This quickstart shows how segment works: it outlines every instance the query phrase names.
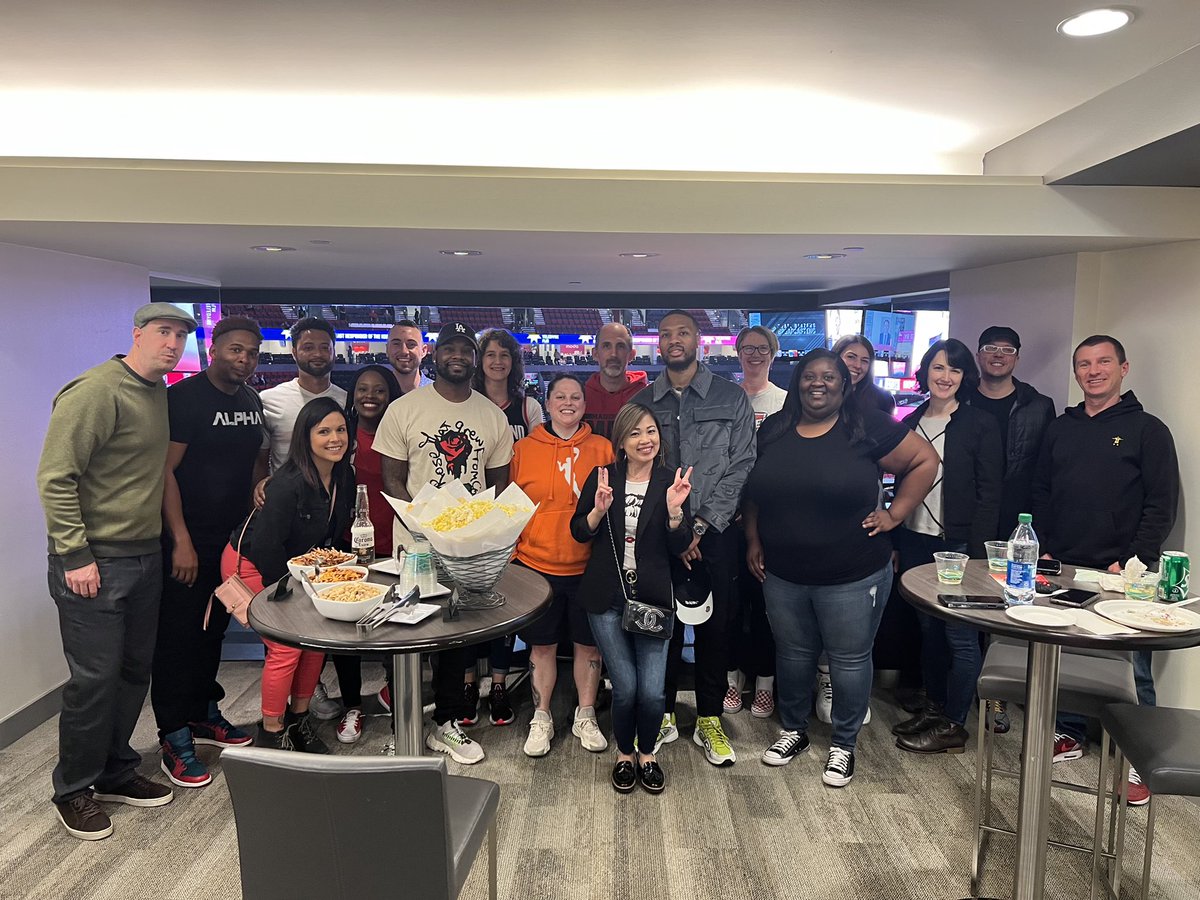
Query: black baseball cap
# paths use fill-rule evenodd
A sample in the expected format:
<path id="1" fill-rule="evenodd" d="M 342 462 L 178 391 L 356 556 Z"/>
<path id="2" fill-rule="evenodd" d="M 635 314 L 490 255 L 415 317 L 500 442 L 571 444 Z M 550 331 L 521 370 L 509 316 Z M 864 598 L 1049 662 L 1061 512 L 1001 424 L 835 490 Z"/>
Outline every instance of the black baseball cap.
<path id="1" fill-rule="evenodd" d="M 468 341 L 477 353 L 479 349 L 478 341 L 474 331 L 466 325 L 460 322 L 450 321 L 443 324 L 435 342 L 439 345 L 454 338 L 462 338 Z"/>
<path id="2" fill-rule="evenodd" d="M 1019 351 L 1021 346 L 1020 336 L 1015 330 L 1007 326 L 990 326 L 981 333 L 978 340 L 978 347 L 981 348 L 985 345 L 1000 340 L 1009 343 Z"/>

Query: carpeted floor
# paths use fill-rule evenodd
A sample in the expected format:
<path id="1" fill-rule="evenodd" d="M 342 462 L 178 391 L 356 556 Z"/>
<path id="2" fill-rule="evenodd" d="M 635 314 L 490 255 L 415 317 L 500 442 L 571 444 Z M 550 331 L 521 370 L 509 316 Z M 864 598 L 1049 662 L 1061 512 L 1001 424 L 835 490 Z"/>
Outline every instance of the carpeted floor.
<path id="1" fill-rule="evenodd" d="M 906 715 L 877 692 L 871 721 L 861 733 L 855 780 L 846 789 L 829 789 L 819 780 L 830 729 L 818 723 L 812 727 L 813 752 L 780 769 L 761 765 L 758 754 L 775 738 L 778 721 L 753 719 L 747 711 L 726 718 L 727 731 L 741 757 L 733 768 L 714 769 L 691 742 L 691 695 L 682 695 L 680 739 L 660 755 L 670 783 L 663 796 L 617 795 L 608 783 L 612 754 L 588 754 L 570 734 L 571 692 L 564 667 L 554 709 L 558 732 L 549 756 L 531 761 L 520 752 L 530 712 L 528 688 L 517 691 L 519 723 L 503 729 L 484 724 L 471 730 L 489 756 L 472 768 L 450 764 L 453 771 L 500 783 L 500 897 L 528 900 L 719 898 L 723 900 L 952 900 L 968 895 L 974 740 L 961 756 L 917 757 L 895 750 L 889 728 Z M 82 843 L 64 833 L 49 804 L 50 774 L 56 755 L 57 723 L 52 720 L 0 753 L 0 898 L 231 900 L 240 896 L 236 831 L 215 748 L 200 748 L 217 777 L 205 790 L 176 789 L 175 802 L 154 811 L 108 805 L 117 832 L 104 842 Z M 1168 798 L 1159 810 L 1151 897 L 1183 900 L 1200 897 L 1200 804 Z M 226 663 L 222 670 L 228 716 L 241 724 L 258 718 L 258 663 Z M 1048 856 L 1046 898 L 1085 897 L 1089 858 L 1051 848 Z M 1087 796 L 1055 791 L 1051 822 L 1054 837 L 1086 843 L 1092 817 Z M 1013 839 L 993 837 L 982 886 L 984 896 L 1010 896 Z M 388 719 L 373 718 L 358 746 L 338 745 L 329 722 L 322 733 L 337 752 L 377 753 L 387 736 Z M 145 756 L 144 772 L 161 781 L 152 717 L 147 706 L 133 743 Z M 1130 811 L 1126 865 L 1139 873 L 1145 810 Z M 1056 768 L 1056 775 L 1083 783 L 1097 775 L 1094 753 Z M 1015 768 L 1021 719 L 1016 715 L 1012 733 L 998 740 L 998 762 Z M 1015 817 L 1015 784 L 999 778 L 995 792 L 1005 825 Z M 486 852 L 482 850 L 463 897 L 486 898 Z M 1136 887 L 1132 872 L 1124 884 L 1129 897 Z M 367 664 L 364 675 L 379 678 L 380 668 Z"/>

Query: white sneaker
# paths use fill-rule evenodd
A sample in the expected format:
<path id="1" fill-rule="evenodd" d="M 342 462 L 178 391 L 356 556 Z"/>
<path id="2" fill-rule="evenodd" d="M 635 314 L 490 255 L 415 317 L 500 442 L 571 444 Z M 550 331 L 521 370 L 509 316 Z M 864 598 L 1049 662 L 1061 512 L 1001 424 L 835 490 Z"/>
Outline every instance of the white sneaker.
<path id="1" fill-rule="evenodd" d="M 653 750 L 653 754 L 658 754 L 664 744 L 673 742 L 679 739 L 679 734 L 676 723 L 676 717 L 674 713 L 665 713 L 663 717 Z M 634 744 L 636 752 L 638 749 L 638 745 L 636 737 Z"/>
<path id="2" fill-rule="evenodd" d="M 455 761 L 464 765 L 471 765 L 482 761 L 485 755 L 483 748 L 464 733 L 452 718 L 442 725 L 435 727 L 426 738 L 426 745 L 429 749 L 447 754 Z"/>
<path id="3" fill-rule="evenodd" d="M 540 710 L 535 711 L 529 727 L 529 733 L 523 749 L 526 755 L 532 757 L 543 757 L 549 752 L 550 744 L 554 734 L 554 725 L 551 715 L 547 712 Z"/>
<path id="4" fill-rule="evenodd" d="M 336 734 L 338 741 L 344 744 L 354 744 L 361 738 L 363 727 L 361 710 L 352 708 L 345 712 L 336 730 Z"/>
<path id="5" fill-rule="evenodd" d="M 830 673 L 818 671 L 815 709 L 818 720 L 827 724 L 831 724 L 832 718 L 833 692 Z"/>
<path id="6" fill-rule="evenodd" d="M 869 705 L 863 721 L 863 725 L 870 723 L 872 718 L 872 713 Z"/>
<path id="7" fill-rule="evenodd" d="M 338 717 L 342 712 L 342 706 L 340 702 L 329 697 L 326 689 L 323 683 L 319 681 L 310 700 L 309 710 L 316 718 L 327 721 Z"/>
<path id="8" fill-rule="evenodd" d="M 579 738 L 584 749 L 593 752 L 601 752 L 607 749 L 608 742 L 599 727 L 593 707 L 582 708 L 576 707 L 572 731 L 573 735 Z"/>

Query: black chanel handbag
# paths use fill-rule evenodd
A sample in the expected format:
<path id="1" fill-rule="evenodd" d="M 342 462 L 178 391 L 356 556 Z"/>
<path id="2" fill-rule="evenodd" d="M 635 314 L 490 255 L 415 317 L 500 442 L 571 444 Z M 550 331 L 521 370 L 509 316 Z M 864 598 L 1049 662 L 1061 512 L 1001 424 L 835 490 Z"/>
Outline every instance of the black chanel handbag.
<path id="1" fill-rule="evenodd" d="M 621 580 L 624 600 L 621 624 L 623 629 L 630 633 L 667 640 L 673 635 L 675 616 L 673 611 L 642 602 L 637 599 L 637 570 L 627 570 L 623 568 L 616 546 L 610 514 L 608 520 L 611 544 L 617 569 Z"/>

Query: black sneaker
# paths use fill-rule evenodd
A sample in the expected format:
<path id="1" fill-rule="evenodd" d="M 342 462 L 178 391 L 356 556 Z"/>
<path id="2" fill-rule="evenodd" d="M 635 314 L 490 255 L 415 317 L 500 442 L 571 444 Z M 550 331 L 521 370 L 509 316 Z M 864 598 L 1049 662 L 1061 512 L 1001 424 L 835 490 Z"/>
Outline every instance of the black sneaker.
<path id="1" fill-rule="evenodd" d="M 762 753 L 762 763 L 773 766 L 783 766 L 789 764 L 794 757 L 808 752 L 810 744 L 807 734 L 784 729 L 780 731 L 778 739 Z"/>
<path id="2" fill-rule="evenodd" d="M 508 696 L 505 682 L 493 682 L 489 695 L 490 722 L 496 726 L 503 726 L 511 724 L 515 718 L 515 714 Z"/>
<path id="3" fill-rule="evenodd" d="M 264 748 L 287 751 L 291 751 L 296 749 L 292 742 L 289 728 L 285 727 L 277 732 L 268 731 L 260 724 L 254 742 L 254 746 Z"/>
<path id="4" fill-rule="evenodd" d="M 79 795 L 68 801 L 54 804 L 58 818 L 68 833 L 79 840 L 94 841 L 109 837 L 113 832 L 113 826 L 108 816 L 99 806 L 92 797 L 85 793 Z"/>
<path id="5" fill-rule="evenodd" d="M 659 794 L 663 792 L 666 781 L 664 772 L 656 761 L 650 761 L 642 764 L 638 771 L 638 780 L 645 791 L 652 794 Z"/>
<path id="6" fill-rule="evenodd" d="M 93 799 L 97 801 L 121 803 L 137 807 L 156 807 L 165 805 L 173 801 L 173 792 L 170 787 L 153 782 L 139 774 L 135 774 L 130 778 L 109 792 L 94 791 Z"/>
<path id="7" fill-rule="evenodd" d="M 300 715 L 292 716 L 292 722 L 286 727 L 295 750 L 302 752 L 318 754 L 330 754 L 329 748 L 316 733 L 313 727 L 311 717 L 307 713 Z"/>
<path id="8" fill-rule="evenodd" d="M 835 746 L 830 748 L 828 759 L 822 777 L 823 782 L 827 785 L 835 787 L 843 787 L 852 780 L 854 773 L 854 752 Z"/>
<path id="9" fill-rule="evenodd" d="M 468 727 L 476 725 L 479 719 L 478 709 L 479 705 L 480 693 L 478 682 L 469 682 L 464 684 L 464 694 L 462 708 L 462 714 L 457 720 L 460 725 Z"/>
<path id="10" fill-rule="evenodd" d="M 611 777 L 612 785 L 617 792 L 627 794 L 633 791 L 638 781 L 638 774 L 633 762 L 629 760 L 619 760 L 613 768 Z"/>

